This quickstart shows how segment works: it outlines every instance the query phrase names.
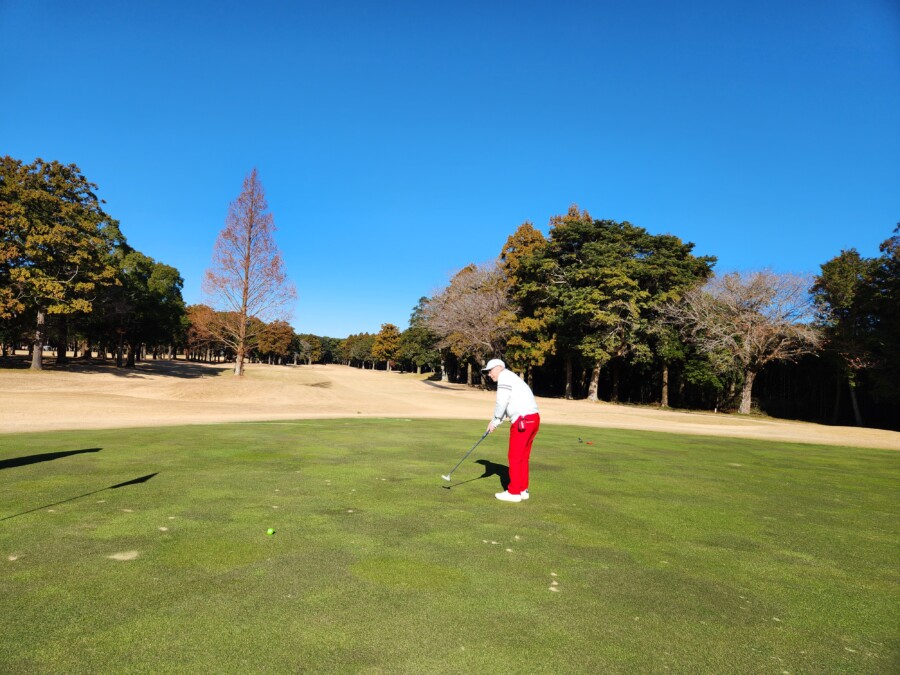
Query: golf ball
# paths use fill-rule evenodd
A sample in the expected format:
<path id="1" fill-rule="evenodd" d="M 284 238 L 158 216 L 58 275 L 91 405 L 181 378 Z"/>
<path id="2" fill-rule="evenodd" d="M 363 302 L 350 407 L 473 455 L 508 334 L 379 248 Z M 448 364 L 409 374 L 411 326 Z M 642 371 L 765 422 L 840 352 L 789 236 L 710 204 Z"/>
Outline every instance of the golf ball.
<path id="1" fill-rule="evenodd" d="M 273 535 L 275 534 L 275 530 L 273 528 L 269 528 L 266 533 L 268 534 L 266 535 Z"/>

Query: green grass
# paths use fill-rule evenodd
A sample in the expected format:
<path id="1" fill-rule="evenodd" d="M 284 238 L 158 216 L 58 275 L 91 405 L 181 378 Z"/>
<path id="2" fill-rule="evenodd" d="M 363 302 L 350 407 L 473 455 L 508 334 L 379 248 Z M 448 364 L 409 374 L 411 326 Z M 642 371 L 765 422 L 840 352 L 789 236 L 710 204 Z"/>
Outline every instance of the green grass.
<path id="1" fill-rule="evenodd" d="M 485 440 L 455 474 L 452 490 L 441 478 L 484 432 L 480 421 L 331 420 L 0 436 L 0 673 L 134 672 L 595 673 L 761 673 L 896 672 L 900 666 L 900 507 L 900 455 L 895 452 L 545 425 L 538 436 L 532 460 L 532 500 L 519 504 L 498 503 L 499 476 L 482 477 L 481 458 L 505 465 L 505 430 Z M 135 560 L 116 561 L 109 555 L 137 551 Z M 43 458 L 37 456 L 96 448 L 101 450 Z M 152 475 L 143 482 L 110 487 Z"/>

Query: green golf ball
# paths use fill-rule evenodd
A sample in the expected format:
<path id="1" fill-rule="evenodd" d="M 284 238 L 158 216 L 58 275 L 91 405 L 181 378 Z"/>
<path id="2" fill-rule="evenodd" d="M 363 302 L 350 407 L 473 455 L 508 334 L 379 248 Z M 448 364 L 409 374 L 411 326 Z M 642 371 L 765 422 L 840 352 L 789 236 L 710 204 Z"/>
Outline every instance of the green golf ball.
<path id="1" fill-rule="evenodd" d="M 275 534 L 275 530 L 273 528 L 269 528 L 266 533 L 268 534 L 266 535 L 273 535 Z"/>

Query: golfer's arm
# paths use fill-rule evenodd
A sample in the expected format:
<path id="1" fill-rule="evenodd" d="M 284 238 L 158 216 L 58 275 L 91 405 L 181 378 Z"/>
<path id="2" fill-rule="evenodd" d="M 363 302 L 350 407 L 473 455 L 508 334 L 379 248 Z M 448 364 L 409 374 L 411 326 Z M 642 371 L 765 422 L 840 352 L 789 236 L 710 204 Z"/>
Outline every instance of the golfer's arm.
<path id="1" fill-rule="evenodd" d="M 502 422 L 505 416 L 511 396 L 512 390 L 511 386 L 507 385 L 498 385 L 493 421 L 498 424 Z"/>

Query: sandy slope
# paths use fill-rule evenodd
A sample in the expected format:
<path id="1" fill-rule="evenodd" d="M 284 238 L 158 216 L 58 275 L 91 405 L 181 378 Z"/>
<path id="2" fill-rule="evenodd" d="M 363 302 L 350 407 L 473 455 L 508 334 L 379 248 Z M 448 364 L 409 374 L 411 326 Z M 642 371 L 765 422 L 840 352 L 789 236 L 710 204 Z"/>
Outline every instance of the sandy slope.
<path id="1" fill-rule="evenodd" d="M 423 376 L 356 369 L 340 366 L 278 367 L 252 364 L 244 378 L 233 378 L 228 367 L 178 362 L 150 362 L 128 372 L 105 366 L 74 366 L 68 369 L 38 372 L 16 369 L 0 369 L 0 433 L 46 430 L 124 427 L 351 416 L 421 418 L 489 419 L 493 405 L 494 392 L 470 389 L 462 385 L 427 382 Z M 900 433 L 881 430 L 833 427 L 798 422 L 698 413 L 677 412 L 598 403 L 542 398 L 538 400 L 544 424 L 567 424 L 868 447 L 900 449 Z"/>

